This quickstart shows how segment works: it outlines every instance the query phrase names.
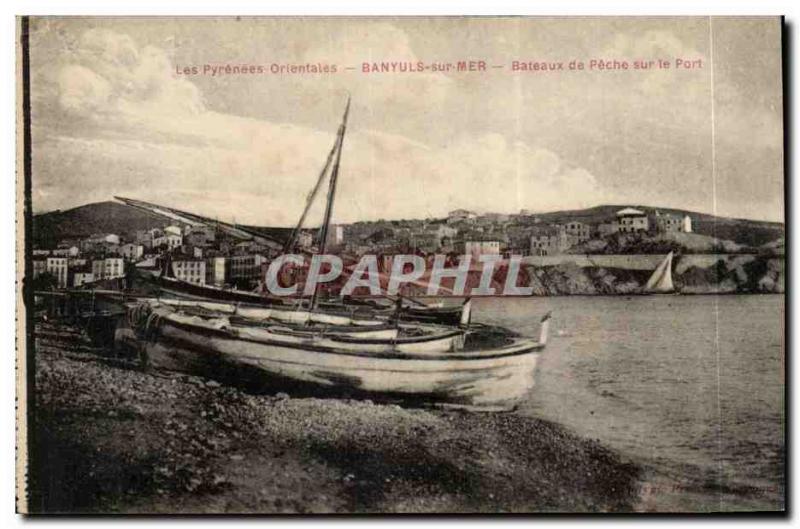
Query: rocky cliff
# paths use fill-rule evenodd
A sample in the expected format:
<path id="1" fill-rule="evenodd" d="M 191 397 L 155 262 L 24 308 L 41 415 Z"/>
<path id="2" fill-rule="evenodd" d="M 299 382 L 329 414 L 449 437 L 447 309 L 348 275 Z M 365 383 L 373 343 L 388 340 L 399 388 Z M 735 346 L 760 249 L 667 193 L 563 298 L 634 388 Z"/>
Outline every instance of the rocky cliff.
<path id="1" fill-rule="evenodd" d="M 783 293 L 785 289 L 785 261 L 779 257 L 752 255 L 713 255 L 703 261 L 696 259 L 686 259 L 683 263 L 680 256 L 674 260 L 673 281 L 677 290 L 685 294 L 733 293 Z M 559 295 L 622 295 L 640 293 L 652 272 L 648 270 L 593 266 L 580 266 L 570 261 L 550 266 L 525 266 L 529 283 L 534 289 L 534 295 L 544 296 Z"/>

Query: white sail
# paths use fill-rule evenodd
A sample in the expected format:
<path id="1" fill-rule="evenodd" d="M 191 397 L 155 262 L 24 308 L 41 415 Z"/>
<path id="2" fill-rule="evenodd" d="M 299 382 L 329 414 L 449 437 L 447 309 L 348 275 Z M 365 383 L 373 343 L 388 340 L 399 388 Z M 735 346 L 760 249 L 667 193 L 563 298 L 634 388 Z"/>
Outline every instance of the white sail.
<path id="1" fill-rule="evenodd" d="M 644 288 L 644 292 L 651 293 L 666 293 L 675 291 L 672 279 L 672 264 L 673 252 L 670 252 L 662 262 L 657 267 L 649 279 Z"/>

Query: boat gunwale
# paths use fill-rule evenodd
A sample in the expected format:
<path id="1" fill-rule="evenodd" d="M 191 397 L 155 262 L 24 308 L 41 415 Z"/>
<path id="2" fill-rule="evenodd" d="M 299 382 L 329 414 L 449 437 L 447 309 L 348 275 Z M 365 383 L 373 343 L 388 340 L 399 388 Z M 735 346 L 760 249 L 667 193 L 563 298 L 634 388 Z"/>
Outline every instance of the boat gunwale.
<path id="1" fill-rule="evenodd" d="M 544 349 L 545 345 L 537 341 L 524 338 L 513 338 L 513 343 L 500 347 L 476 351 L 457 352 L 423 353 L 416 354 L 397 351 L 373 352 L 366 352 L 352 351 L 320 345 L 260 340 L 250 337 L 234 335 L 229 328 L 216 328 L 198 325 L 187 322 L 176 321 L 167 315 L 160 315 L 162 321 L 170 325 L 188 331 L 196 332 L 208 336 L 263 345 L 284 347 L 318 353 L 333 354 L 348 356 L 381 359 L 444 361 L 458 361 L 467 362 L 501 358 L 513 356 L 520 356 Z"/>
<path id="2" fill-rule="evenodd" d="M 201 285 L 188 282 L 177 278 L 163 276 L 158 276 L 158 279 L 170 282 L 177 286 L 183 286 L 201 291 L 205 289 L 233 297 L 240 296 L 248 299 L 244 301 L 232 299 L 211 299 L 205 298 L 199 293 L 193 294 L 163 289 L 179 297 L 183 295 L 198 302 L 213 303 L 259 309 L 269 309 L 289 311 L 295 311 L 304 309 L 287 304 L 285 299 L 266 296 L 255 292 L 230 290 L 212 285 Z M 324 301 L 319 304 L 324 308 L 319 312 L 331 315 L 349 317 L 353 319 L 369 319 L 369 315 L 363 314 L 363 318 L 359 318 L 359 309 L 369 311 L 374 318 L 383 320 L 397 312 L 391 307 L 380 307 L 366 303 L 359 303 L 351 305 L 349 311 L 346 304 Z M 441 307 L 413 306 L 405 306 L 397 313 L 402 320 L 404 315 L 434 318 L 459 316 L 463 310 L 463 305 Z"/>

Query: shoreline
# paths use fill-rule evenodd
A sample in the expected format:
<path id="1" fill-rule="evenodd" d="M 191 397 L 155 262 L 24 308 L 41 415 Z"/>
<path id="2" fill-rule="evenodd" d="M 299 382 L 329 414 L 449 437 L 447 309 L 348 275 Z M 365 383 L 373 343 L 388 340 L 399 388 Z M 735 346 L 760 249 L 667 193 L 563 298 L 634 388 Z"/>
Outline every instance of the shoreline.
<path id="1" fill-rule="evenodd" d="M 51 483 L 56 487 L 33 499 L 31 512 L 142 513 L 205 513 L 530 512 L 627 512 L 637 509 L 644 468 L 592 440 L 583 439 L 552 422 L 508 413 L 472 413 L 409 408 L 366 401 L 291 397 L 285 394 L 254 394 L 198 376 L 157 370 L 142 371 L 131 361 L 111 357 L 108 351 L 92 347 L 76 328 L 61 324 L 37 324 L 37 415 L 34 419 L 37 443 L 33 449 L 44 464 L 31 471 L 35 483 Z"/>

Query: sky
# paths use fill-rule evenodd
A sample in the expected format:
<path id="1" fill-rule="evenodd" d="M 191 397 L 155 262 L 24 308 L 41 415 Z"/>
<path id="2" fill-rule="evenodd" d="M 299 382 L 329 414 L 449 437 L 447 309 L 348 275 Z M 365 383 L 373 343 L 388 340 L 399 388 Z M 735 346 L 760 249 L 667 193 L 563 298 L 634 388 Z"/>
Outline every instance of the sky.
<path id="1" fill-rule="evenodd" d="M 334 140 L 348 93 L 353 98 L 333 217 L 334 222 L 383 219 L 439 217 L 458 207 L 483 212 L 552 211 L 612 203 L 672 207 L 734 217 L 783 222 L 783 152 L 780 19 L 776 18 L 303 18 L 75 18 L 35 18 L 31 24 L 31 68 L 33 184 L 32 199 L 35 212 L 63 209 L 120 196 L 142 199 L 238 223 L 290 226 L 296 222 Z M 463 60 L 486 61 L 486 71 L 362 73 L 362 63 L 388 62 L 445 64 Z M 203 65 L 262 65 L 266 74 L 203 75 Z M 336 66 L 336 73 L 271 74 L 269 67 L 308 64 Z M 513 61 L 563 63 L 564 71 L 512 71 Z M 629 70 L 589 69 L 591 60 L 628 61 Z M 633 61 L 669 60 L 669 69 L 633 70 Z M 324 200 L 317 200 L 308 224 L 321 220 Z M 572 61 L 584 62 L 584 70 L 570 70 Z M 678 58 L 698 68 L 676 68 Z M 181 74 L 194 66 L 201 74 Z"/>

